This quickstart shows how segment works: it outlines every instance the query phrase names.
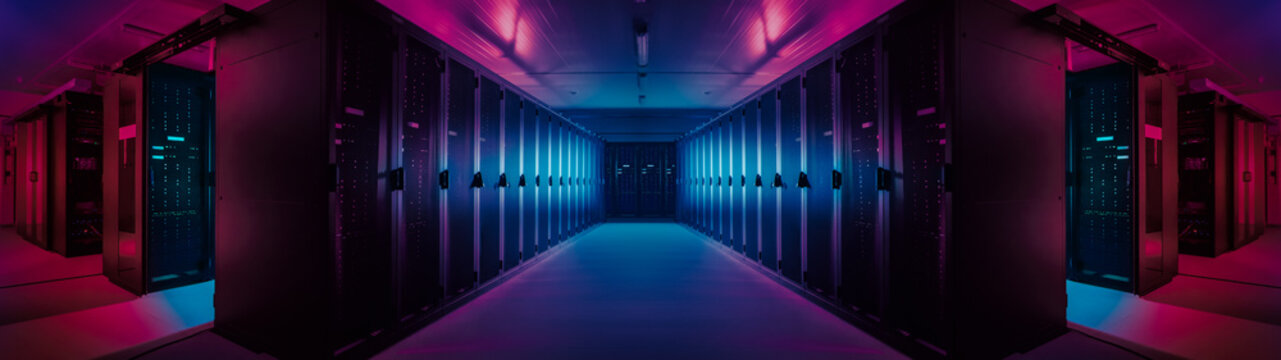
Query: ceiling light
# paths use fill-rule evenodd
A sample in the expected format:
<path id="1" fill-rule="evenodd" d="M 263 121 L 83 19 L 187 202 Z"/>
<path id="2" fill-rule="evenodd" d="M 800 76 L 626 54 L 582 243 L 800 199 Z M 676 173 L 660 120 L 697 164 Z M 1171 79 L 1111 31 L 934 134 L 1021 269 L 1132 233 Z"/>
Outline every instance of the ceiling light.
<path id="1" fill-rule="evenodd" d="M 636 36 L 637 60 L 637 65 L 640 67 L 647 67 L 649 59 L 648 48 L 648 37 L 647 33 L 638 33 Z"/>

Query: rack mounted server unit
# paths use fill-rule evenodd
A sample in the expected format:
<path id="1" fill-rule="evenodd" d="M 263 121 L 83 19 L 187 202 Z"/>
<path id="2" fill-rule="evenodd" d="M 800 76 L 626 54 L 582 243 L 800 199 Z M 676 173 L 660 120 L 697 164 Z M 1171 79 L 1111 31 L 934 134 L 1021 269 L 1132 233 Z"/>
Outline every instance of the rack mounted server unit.
<path id="1" fill-rule="evenodd" d="M 143 69 L 140 75 L 113 75 L 105 89 L 106 121 L 103 184 L 105 210 L 103 233 L 103 274 L 114 283 L 137 295 L 210 280 L 213 276 L 213 193 L 212 188 L 213 160 L 210 156 L 213 143 L 214 80 L 210 74 L 165 64 L 153 64 Z"/>
<path id="2" fill-rule="evenodd" d="M 1068 163 L 1068 279 L 1143 295 L 1169 282 L 1177 272 L 1178 248 L 1177 203 L 1178 192 L 1177 147 L 1177 97 L 1172 79 L 1163 74 L 1146 74 L 1130 64 L 1118 63 L 1084 71 L 1069 73 L 1067 77 L 1068 145 L 1070 153 Z"/>
<path id="3" fill-rule="evenodd" d="M 1180 96 L 1179 101 L 1179 177 L 1180 185 L 1178 197 L 1179 248 L 1181 253 L 1213 257 L 1242 246 L 1258 238 L 1266 225 L 1264 198 L 1264 154 L 1266 131 L 1265 119 L 1216 92 L 1203 92 Z"/>
<path id="4" fill-rule="evenodd" d="M 219 92 L 217 131 L 222 146 L 217 147 L 217 278 L 215 330 L 236 342 L 281 357 L 330 357 L 369 353 L 382 335 L 403 333 L 446 310 L 446 303 L 464 297 L 600 220 L 582 212 L 600 201 L 598 175 L 581 170 L 587 159 L 600 153 L 600 139 L 545 107 L 411 23 L 373 1 L 301 0 L 270 2 L 253 11 L 255 22 L 220 36 L 216 52 Z"/>
<path id="5" fill-rule="evenodd" d="M 1010 2 L 968 0 L 952 2 L 907 1 L 677 142 L 682 163 L 681 221 L 738 251 L 780 277 L 846 306 L 868 329 L 927 353 L 958 358 L 998 357 L 1034 346 L 1065 331 L 1065 222 L 1065 125 L 1064 38 L 1029 23 L 1027 10 Z"/>
<path id="6" fill-rule="evenodd" d="M 17 117 L 14 125 L 16 149 L 15 171 L 17 175 L 15 206 L 15 227 L 19 235 L 37 246 L 69 257 L 102 253 L 103 195 L 101 186 L 103 166 L 103 101 L 101 96 L 71 91 L 67 91 Z"/>

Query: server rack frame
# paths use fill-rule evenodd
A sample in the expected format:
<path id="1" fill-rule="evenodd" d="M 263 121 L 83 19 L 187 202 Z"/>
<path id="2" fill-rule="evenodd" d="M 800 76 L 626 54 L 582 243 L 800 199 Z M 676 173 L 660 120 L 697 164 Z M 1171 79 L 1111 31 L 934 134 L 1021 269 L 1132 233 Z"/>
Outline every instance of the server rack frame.
<path id="1" fill-rule="evenodd" d="M 104 210 L 103 223 L 103 271 L 108 280 L 126 290 L 138 295 L 211 280 L 214 275 L 214 190 L 213 185 L 215 93 L 217 89 L 210 74 L 166 64 L 153 64 L 143 68 L 138 75 L 114 74 L 104 88 L 104 145 L 104 166 L 102 181 Z M 152 108 L 181 100 L 192 101 L 198 111 L 185 113 L 197 126 L 152 129 L 157 122 L 182 121 L 184 116 L 173 108 L 156 111 Z M 199 201 L 196 205 L 183 204 L 180 188 L 197 193 L 187 197 Z M 189 89 L 189 97 L 182 99 L 181 89 Z M 170 134 L 162 142 L 158 137 L 161 133 Z"/>
<path id="2" fill-rule="evenodd" d="M 1168 206 L 1177 203 L 1178 189 L 1178 169 L 1172 164 L 1178 164 L 1177 139 L 1168 139 L 1169 134 L 1177 138 L 1176 99 L 1173 81 L 1166 74 L 1145 74 L 1130 64 L 1118 63 L 1069 74 L 1068 146 L 1071 150 L 1068 165 L 1071 177 L 1068 189 L 1068 279 L 1143 295 L 1171 281 L 1177 272 L 1178 244 L 1177 206 Z M 1084 209 L 1086 187 L 1099 187 L 1105 182 L 1087 180 L 1086 163 L 1105 164 L 1108 160 L 1115 162 L 1128 159 L 1125 172 L 1132 177 L 1123 188 L 1130 193 L 1130 200 L 1122 206 L 1131 210 L 1120 220 L 1127 223 L 1125 233 L 1113 238 L 1107 226 L 1086 226 L 1079 223 L 1092 212 L 1095 221 L 1109 221 L 1110 211 Z M 1126 83 L 1122 100 L 1128 104 L 1123 113 L 1130 116 L 1116 119 L 1123 130 L 1128 128 L 1128 137 L 1114 141 L 1115 136 L 1091 136 L 1078 127 L 1089 121 L 1090 111 L 1073 105 L 1073 99 L 1089 99 L 1092 94 L 1072 94 L 1073 91 L 1116 91 L 1096 89 L 1090 86 L 1106 81 Z M 1104 273 L 1083 260 L 1105 258 L 1107 254 L 1082 254 L 1081 235 L 1085 229 L 1096 229 L 1092 235 L 1102 238 L 1098 242 L 1119 242 L 1127 244 L 1105 262 L 1124 262 L 1125 274 Z M 1100 134 L 1114 134 L 1099 127 Z M 1073 83 L 1085 83 L 1073 88 Z"/>
<path id="3" fill-rule="evenodd" d="M 888 76 L 880 76 L 877 98 L 885 100 L 877 111 L 885 151 L 877 156 L 882 166 L 877 170 L 878 212 L 875 246 L 890 273 L 880 272 L 879 289 L 870 289 L 874 298 L 902 300 L 879 302 L 887 308 L 875 315 L 860 310 L 851 314 L 861 324 L 897 344 L 912 343 L 913 354 L 953 357 L 996 357 L 1030 347 L 1065 331 L 1064 253 L 1063 172 L 1063 105 L 1061 85 L 1064 60 L 1063 38 L 1036 27 L 1026 18 L 1030 12 L 1010 2 L 967 0 L 947 3 L 906 1 L 797 69 L 811 66 L 860 41 L 874 38 L 878 51 L 875 61 L 878 73 L 894 73 L 888 58 L 911 46 L 925 47 L 925 56 L 904 59 L 899 62 L 936 58 L 938 96 L 933 107 L 904 109 Z M 902 126 L 904 118 L 933 115 L 948 126 L 941 133 L 939 171 L 926 174 L 943 187 L 940 212 L 932 214 L 948 220 L 940 225 L 948 246 L 939 249 L 939 276 L 946 276 L 936 291 L 924 291 L 921 283 L 907 282 L 895 286 L 895 278 L 916 270 L 894 260 L 912 252 L 903 247 L 904 222 L 894 223 L 894 209 L 903 207 L 904 170 Z M 779 86 L 793 76 L 791 71 L 750 99 L 762 101 L 762 127 L 779 118 L 775 92 Z M 940 304 L 947 304 L 946 315 L 922 321 L 935 329 L 912 325 L 914 314 L 934 312 L 926 306 L 911 306 L 911 299 L 934 296 Z M 922 26 L 896 26 L 928 10 L 934 15 L 917 23 L 938 25 L 936 33 L 924 35 L 922 43 L 904 39 L 905 34 L 921 31 Z M 1001 84 L 989 83 L 993 71 L 1003 71 Z M 692 131 L 688 138 L 695 141 L 702 128 Z M 767 270 L 775 274 L 779 269 L 766 263 Z M 774 147 L 783 140 L 774 132 Z M 760 147 L 771 146 L 767 139 Z"/>
<path id="4" fill-rule="evenodd" d="M 103 97 L 96 95 L 72 91 L 66 91 L 14 118 L 15 165 L 14 177 L 22 186 L 15 186 L 14 224 L 19 235 L 36 246 L 69 257 L 97 254 L 102 252 L 102 236 L 96 232 L 101 232 L 104 206 L 101 179 L 103 168 L 103 130 L 104 112 Z"/>
<path id="5" fill-rule="evenodd" d="M 1250 171 L 1254 163 L 1249 161 L 1249 154 L 1255 153 L 1257 157 L 1263 157 L 1262 141 L 1256 144 L 1250 140 L 1254 133 L 1262 133 L 1261 126 L 1254 124 L 1263 120 L 1241 108 L 1225 96 L 1216 92 L 1210 91 L 1184 95 L 1179 97 L 1179 178 L 1182 185 L 1179 189 L 1179 228 L 1192 230 L 1179 232 L 1179 251 L 1185 254 L 1214 257 L 1247 244 L 1258 236 L 1249 224 L 1259 222 L 1255 227 L 1260 228 L 1267 226 L 1257 217 L 1250 217 L 1247 207 L 1252 205 L 1247 200 L 1258 200 L 1247 197 L 1248 187 L 1261 183 L 1253 180 L 1255 172 Z M 1201 223 L 1210 222 L 1208 234 L 1200 237 L 1206 241 L 1196 241 L 1199 227 L 1193 221 L 1202 217 Z M 1193 167 L 1209 166 L 1208 178 L 1195 175 Z M 1190 210 L 1194 208 L 1208 210 L 1209 215 L 1200 215 Z M 1201 204 L 1195 207 L 1188 205 L 1195 201 Z M 1190 157 L 1202 155 L 1198 161 Z M 1199 154 L 1196 147 L 1204 147 Z M 1207 188 L 1211 194 L 1205 194 Z"/>

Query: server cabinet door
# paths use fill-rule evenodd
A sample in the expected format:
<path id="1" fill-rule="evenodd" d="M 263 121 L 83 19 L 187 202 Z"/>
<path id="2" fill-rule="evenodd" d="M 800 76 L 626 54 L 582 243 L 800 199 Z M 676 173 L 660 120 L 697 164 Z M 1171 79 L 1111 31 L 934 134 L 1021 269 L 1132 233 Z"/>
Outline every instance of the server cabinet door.
<path id="1" fill-rule="evenodd" d="M 569 187 L 572 193 L 573 204 L 572 213 L 572 233 L 576 234 L 580 231 L 582 222 L 581 216 L 582 194 L 582 186 L 580 182 L 582 178 L 581 166 L 583 162 L 584 155 L 582 147 L 582 137 L 579 131 L 575 130 L 572 144 L 574 149 L 570 151 L 573 167 Z"/>
<path id="2" fill-rule="evenodd" d="M 805 225 L 803 215 L 803 202 L 804 192 L 801 187 L 801 176 L 804 172 L 803 155 L 803 147 L 802 88 L 801 79 L 797 78 L 785 82 L 779 91 L 780 151 L 779 173 L 782 174 L 781 204 L 779 213 L 781 217 L 780 226 L 780 267 L 784 276 L 799 283 L 804 282 L 803 273 L 803 229 Z"/>
<path id="3" fill-rule="evenodd" d="M 834 190 L 837 182 L 834 162 L 836 134 L 834 126 L 834 101 L 833 60 L 828 60 L 807 71 L 805 79 L 806 155 L 806 172 L 810 187 L 802 189 L 806 194 L 806 263 L 805 276 L 808 286 L 830 296 L 835 292 L 834 272 L 835 250 L 833 239 L 834 217 L 836 204 Z"/>
<path id="4" fill-rule="evenodd" d="M 710 137 L 710 132 L 706 130 L 699 134 L 699 148 L 698 155 L 699 159 L 700 187 L 699 207 L 701 212 L 700 228 L 703 233 L 708 236 L 714 236 L 714 222 L 712 217 L 713 211 L 711 204 L 712 197 L 711 190 L 713 189 L 710 171 L 711 164 Z"/>
<path id="5" fill-rule="evenodd" d="M 472 287 L 477 277 L 474 266 L 475 245 L 473 221 L 474 215 L 472 182 L 477 170 L 474 159 L 474 144 L 477 86 L 476 72 L 453 59 L 448 64 L 448 95 L 446 130 L 442 137 L 445 142 L 446 149 L 443 178 L 447 177 L 447 182 L 441 186 L 445 189 L 448 239 L 447 248 L 447 293 L 456 294 Z"/>
<path id="6" fill-rule="evenodd" d="M 520 133 L 521 129 L 523 100 L 519 94 L 509 90 L 504 95 L 503 130 L 501 136 L 501 150 L 504 160 L 501 166 L 500 181 L 502 196 L 502 212 L 500 216 L 503 220 L 503 224 L 501 268 L 507 269 L 518 265 L 522 259 L 520 238 L 521 234 L 520 223 L 521 216 L 519 178 L 521 171 Z"/>
<path id="7" fill-rule="evenodd" d="M 208 74 L 165 64 L 149 65 L 145 73 L 146 91 L 145 173 L 150 175 L 145 187 L 146 201 L 145 253 L 146 291 L 151 292 L 206 281 L 213 279 L 212 185 L 206 180 L 213 170 L 211 157 L 214 79 Z M 390 249 L 387 216 L 382 216 L 389 208 L 383 181 L 378 179 L 378 170 L 386 168 L 386 107 L 378 99 L 390 92 L 377 86 L 386 86 L 391 74 L 378 66 L 386 67 L 391 63 L 389 38 L 374 29 L 362 29 L 369 32 L 358 35 L 373 40 L 365 49 L 357 50 L 344 45 L 344 51 L 366 51 L 374 52 L 360 64 L 352 63 L 344 70 L 364 73 L 372 78 L 360 84 L 361 89 L 347 89 L 343 94 L 348 106 L 355 108 L 374 108 L 363 118 L 355 121 L 350 115 L 343 118 L 360 123 L 353 130 L 339 129 L 336 135 L 340 138 L 348 134 L 368 143 L 357 146 L 336 145 L 337 158 L 365 166 L 360 173 L 348 171 L 352 182 L 340 183 L 340 189 L 368 204 L 358 204 L 372 217 L 341 217 L 341 229 L 353 231 L 340 235 L 357 237 L 351 241 L 365 244 L 342 248 L 352 253 L 352 261 L 343 263 L 344 269 L 358 272 L 358 276 L 377 276 L 391 273 L 385 257 L 375 263 L 374 258 L 390 255 Z M 380 278 L 357 285 L 349 281 L 345 285 L 363 287 L 370 292 L 365 299 L 345 299 L 349 301 L 385 305 L 392 285 Z M 375 311 L 370 314 L 389 315 Z"/>
<path id="8" fill-rule="evenodd" d="M 734 227 L 732 194 L 733 174 L 731 163 L 732 153 L 731 149 L 733 121 L 732 116 L 726 116 L 719 129 L 718 160 L 720 164 L 717 172 L 719 178 L 723 178 L 723 184 L 718 181 L 719 204 L 721 224 L 721 242 L 727 246 L 733 248 L 734 244 L 733 231 Z"/>
<path id="9" fill-rule="evenodd" d="M 1068 279 L 1129 292 L 1134 291 L 1135 241 L 1136 228 L 1134 223 L 1137 177 L 1134 157 L 1138 154 L 1134 144 L 1136 133 L 1135 93 L 1136 70 L 1131 65 L 1120 63 L 1086 71 L 1067 74 L 1068 94 L 1069 143 L 1072 160 L 1069 164 L 1069 173 L 1077 177 L 1069 184 Z"/>
<path id="10" fill-rule="evenodd" d="M 891 110 L 895 128 L 894 179 L 890 187 L 893 193 L 890 205 L 889 272 L 888 321 L 926 341 L 944 348 L 950 347 L 943 337 L 946 325 L 945 300 L 945 220 L 949 217 L 944 204 L 945 196 L 943 177 L 947 151 L 946 136 L 949 125 L 943 115 L 940 81 L 941 61 L 939 57 L 941 22 L 935 12 L 920 12 L 891 26 L 886 47 L 888 54 L 894 54 L 888 63 Z"/>
<path id="11" fill-rule="evenodd" d="M 66 152 L 55 159 L 57 165 L 64 175 L 54 181 L 55 193 L 63 193 L 63 201 L 58 204 L 51 204 L 55 213 L 52 241 L 54 250 L 66 256 L 76 256 L 102 253 L 103 247 L 101 234 L 103 203 L 102 165 L 103 151 L 103 101 L 102 96 L 71 92 L 63 94 L 65 101 L 65 133 L 61 147 Z M 208 96 L 202 99 L 185 98 L 194 109 L 203 110 L 195 113 L 197 118 L 213 110 L 212 97 L 212 75 L 196 73 L 195 80 L 204 88 L 196 88 L 195 94 Z M 207 208 L 201 213 L 207 216 L 211 200 L 207 191 L 197 191 L 201 196 L 193 205 Z M 209 246 L 203 252 L 206 261 L 200 265 L 208 267 L 213 246 Z M 200 245 L 210 245 L 211 237 L 205 237 L 203 242 L 194 242 Z M 207 119 L 200 119 L 207 129 L 211 122 Z M 206 220 L 200 227 L 206 229 L 212 228 Z M 208 160 L 208 156 L 199 156 L 198 159 Z M 197 173 L 208 174 L 203 169 Z M 197 276 L 202 281 L 208 277 Z"/>
<path id="12" fill-rule="evenodd" d="M 877 174 L 880 167 L 882 126 L 879 119 L 881 93 L 877 81 L 879 55 L 875 39 L 868 39 L 842 52 L 839 70 L 839 97 L 842 140 L 840 160 L 844 183 L 839 191 L 841 220 L 840 239 L 841 261 L 841 284 L 837 291 L 843 303 L 874 315 L 880 315 L 882 290 L 881 277 L 883 247 L 878 240 L 880 196 L 877 184 Z"/>
<path id="13" fill-rule="evenodd" d="M 405 59 L 403 143 L 402 150 L 404 171 L 403 210 L 403 251 L 400 255 L 403 266 L 400 278 L 401 297 L 400 317 L 438 302 L 444 291 L 440 279 L 440 224 L 439 208 L 440 182 L 438 178 L 439 166 L 439 142 L 441 106 L 441 80 L 443 72 L 438 51 L 410 37 L 406 42 Z"/>
<path id="14" fill-rule="evenodd" d="M 559 143 L 561 138 L 559 121 L 552 116 L 548 116 L 547 128 L 548 148 L 548 171 L 546 181 L 548 193 L 548 205 L 547 232 L 548 246 L 555 246 L 559 241 L 559 199 L 558 192 L 560 188 L 555 184 L 556 178 L 559 174 L 559 162 L 560 148 Z"/>
<path id="15" fill-rule="evenodd" d="M 761 249 L 760 260 L 766 267 L 775 271 L 779 271 L 779 223 L 780 219 L 779 208 L 783 189 L 778 186 L 784 183 L 779 164 L 780 159 L 778 151 L 779 132 L 777 90 L 773 90 L 763 95 L 759 101 L 760 144 L 759 142 L 761 182 L 760 213 Z"/>
<path id="16" fill-rule="evenodd" d="M 693 197 L 692 199 L 694 212 L 693 217 L 694 228 L 701 233 L 705 233 L 705 209 L 703 205 L 704 195 L 704 174 L 703 169 L 704 155 L 702 151 L 702 132 L 694 134 L 691 140 L 691 149 L 690 156 L 692 161 L 693 181 Z"/>
<path id="17" fill-rule="evenodd" d="M 743 189 L 742 136 L 744 120 L 739 108 L 731 110 L 731 118 L 729 130 L 728 152 L 729 172 L 728 170 L 729 183 L 727 187 L 730 194 L 729 210 L 730 214 L 731 234 L 732 245 L 736 252 L 745 253 L 744 242 L 743 201 L 744 187 Z"/>
<path id="18" fill-rule="evenodd" d="M 725 128 L 725 120 L 719 120 L 708 133 L 707 152 L 708 160 L 707 175 L 711 177 L 707 190 L 711 190 L 712 238 L 718 242 L 725 243 L 725 173 L 723 168 L 725 164 L 725 148 L 722 144 L 724 137 L 721 130 Z"/>
<path id="19" fill-rule="evenodd" d="M 529 103 L 523 108 L 524 118 L 521 135 L 522 153 L 522 170 L 523 184 L 520 188 L 522 213 L 522 250 L 524 258 L 533 258 L 538 254 L 541 241 L 539 235 L 542 198 L 539 197 L 541 189 L 538 185 L 542 181 L 535 181 L 540 178 L 540 165 L 542 161 L 540 157 L 540 140 L 539 131 L 542 127 L 540 121 L 539 112 L 536 105 Z"/>
<path id="20" fill-rule="evenodd" d="M 760 199 L 762 188 L 756 184 L 756 180 L 760 172 L 759 133 L 759 120 L 756 102 L 750 102 L 741 110 L 742 116 L 743 133 L 742 150 L 743 175 L 741 179 L 744 195 L 743 205 L 744 235 L 745 245 L 744 254 L 755 262 L 760 262 Z"/>
<path id="21" fill-rule="evenodd" d="M 481 77 L 480 83 L 479 104 L 480 111 L 477 126 L 476 143 L 479 178 L 473 180 L 473 190 L 476 194 L 476 207 L 479 217 L 475 222 L 479 252 L 477 257 L 478 282 L 483 283 L 496 276 L 501 266 L 500 261 L 501 223 L 498 186 L 502 156 L 500 150 L 503 91 L 495 82 L 486 77 Z"/>
<path id="22" fill-rule="evenodd" d="M 391 93 L 394 88 L 393 64 L 397 46 L 396 39 L 386 25 L 371 17 L 349 12 L 341 23 L 341 88 L 338 98 L 342 111 L 333 127 L 333 150 L 337 179 L 332 205 L 334 209 L 334 234 L 337 239 L 336 289 L 339 326 L 333 343 L 344 344 L 377 330 L 396 319 L 396 300 L 393 282 L 389 176 L 391 128 Z M 194 228 L 176 232 L 173 223 L 162 226 L 154 218 L 149 225 L 151 267 L 156 268 L 155 252 L 160 230 L 171 234 L 188 232 L 187 237 L 164 239 L 188 244 L 208 233 Z M 164 129 L 182 129 L 174 123 L 162 124 L 152 117 L 149 134 L 156 134 Z M 180 146 L 182 134 L 165 135 L 170 141 L 164 146 Z M 149 201 L 149 210 L 154 214 L 177 210 L 156 208 L 155 201 Z M 152 177 L 159 177 L 158 167 L 175 164 L 149 164 Z M 212 140 L 211 135 L 191 133 L 190 137 Z M 161 193 L 170 193 L 183 185 L 174 184 Z M 191 257 L 188 261 L 208 261 L 208 257 Z M 175 111 L 191 104 L 172 104 Z M 171 269 L 188 272 L 191 265 Z M 159 139 L 152 138 L 149 146 L 160 145 Z M 152 196 L 162 189 L 151 189 Z M 158 109 L 153 108 L 148 114 L 155 114 Z M 191 164 L 196 169 L 204 164 Z M 148 89 L 156 90 L 154 82 Z"/>

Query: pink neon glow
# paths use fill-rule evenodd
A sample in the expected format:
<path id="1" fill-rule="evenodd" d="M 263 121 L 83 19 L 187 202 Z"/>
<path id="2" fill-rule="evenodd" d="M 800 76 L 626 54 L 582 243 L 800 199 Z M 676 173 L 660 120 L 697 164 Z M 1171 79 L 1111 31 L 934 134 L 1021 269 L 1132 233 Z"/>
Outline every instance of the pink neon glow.
<path id="1" fill-rule="evenodd" d="M 1161 127 L 1155 126 L 1149 124 L 1145 124 L 1145 137 L 1151 139 L 1158 140 L 1162 140 L 1162 131 Z"/>
<path id="2" fill-rule="evenodd" d="M 136 125 L 126 125 L 128 126 L 123 126 L 119 128 L 119 139 L 124 140 L 131 139 L 136 137 Z"/>
<path id="3" fill-rule="evenodd" d="M 137 243 L 134 241 L 123 241 L 119 243 L 119 252 L 120 256 L 129 257 L 134 256 L 138 254 L 137 249 Z"/>

